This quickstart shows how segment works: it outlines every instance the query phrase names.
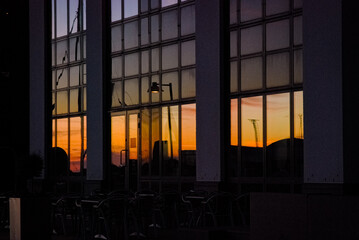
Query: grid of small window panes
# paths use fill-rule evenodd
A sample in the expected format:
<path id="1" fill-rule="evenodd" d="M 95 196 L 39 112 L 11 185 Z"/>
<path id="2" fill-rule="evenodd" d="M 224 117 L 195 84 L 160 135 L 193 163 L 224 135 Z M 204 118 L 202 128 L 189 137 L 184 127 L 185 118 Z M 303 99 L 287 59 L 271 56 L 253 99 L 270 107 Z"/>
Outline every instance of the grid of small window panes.
<path id="1" fill-rule="evenodd" d="M 230 77 L 231 109 L 231 146 L 228 173 L 235 182 L 240 181 L 241 191 L 259 190 L 264 191 L 294 191 L 296 182 L 300 182 L 302 175 L 303 153 L 303 98 L 302 85 L 303 81 L 302 68 L 302 0 L 230 0 L 229 13 L 229 18 L 230 57 L 229 61 Z"/>
<path id="2" fill-rule="evenodd" d="M 144 185 L 149 184 L 155 191 L 157 186 L 162 189 L 161 181 L 153 182 L 153 178 L 167 177 L 174 177 L 183 176 L 194 176 L 195 172 L 195 87 L 196 83 L 195 56 L 195 5 L 193 0 L 111 0 L 111 93 L 112 99 L 110 108 L 112 113 L 111 129 L 111 137 L 112 165 L 119 166 L 120 153 L 126 147 L 121 145 L 120 131 L 115 129 L 121 128 L 121 115 L 124 111 L 139 110 L 141 131 L 139 152 L 141 152 L 139 173 Z M 160 155 L 157 151 L 161 151 Z"/>
<path id="3" fill-rule="evenodd" d="M 82 169 L 86 168 L 86 114 L 85 116 L 86 108 L 86 40 L 85 36 L 86 24 L 86 0 L 52 0 L 52 114 L 53 118 L 52 123 L 52 146 L 61 148 L 65 150 L 69 159 L 69 173 L 79 173 Z"/>
<path id="4" fill-rule="evenodd" d="M 195 7 L 192 1 L 184 1 L 180 2 L 172 0 L 152 1 L 144 0 L 140 1 L 128 0 L 112 0 L 111 14 L 111 42 L 112 70 L 111 78 L 112 84 L 112 108 L 140 105 L 170 101 L 195 97 L 195 40 L 194 36 L 195 28 Z M 159 94 L 151 94 L 150 85 L 156 82 L 162 90 Z M 172 96 L 165 86 L 171 83 L 172 87 Z"/>

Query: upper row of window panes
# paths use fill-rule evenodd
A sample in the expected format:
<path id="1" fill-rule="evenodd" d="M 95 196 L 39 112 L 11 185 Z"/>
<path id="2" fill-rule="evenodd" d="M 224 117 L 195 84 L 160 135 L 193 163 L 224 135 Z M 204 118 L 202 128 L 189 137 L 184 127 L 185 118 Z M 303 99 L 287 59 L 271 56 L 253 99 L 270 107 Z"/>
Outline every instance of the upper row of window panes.
<path id="1" fill-rule="evenodd" d="M 142 45 L 146 45 L 150 43 L 155 43 L 161 40 L 167 40 L 177 38 L 179 34 L 182 36 L 195 33 L 195 9 L 194 5 L 181 8 L 181 24 L 179 30 L 178 19 L 178 13 L 177 9 L 165 12 L 161 14 L 162 22 L 160 30 L 159 15 L 157 14 L 150 17 L 146 17 L 139 20 L 128 22 L 122 25 L 113 26 L 111 32 L 112 53 L 124 49 L 130 49 Z"/>
<path id="2" fill-rule="evenodd" d="M 252 20 L 259 19 L 263 17 L 263 9 L 265 9 L 264 14 L 268 16 L 290 11 L 291 1 L 293 1 L 293 8 L 298 9 L 302 8 L 302 0 L 230 0 L 230 24 L 235 24 L 238 20 L 238 13 L 239 15 L 240 22 L 244 22 Z"/>
<path id="3" fill-rule="evenodd" d="M 124 17 L 125 18 L 127 18 L 138 15 L 139 13 L 143 13 L 148 11 L 151 9 L 157 9 L 161 6 L 162 8 L 165 7 L 177 4 L 180 2 L 184 2 L 189 0 L 111 0 L 111 18 L 112 22 L 114 22 L 120 20 Z"/>
<path id="4" fill-rule="evenodd" d="M 86 0 L 52 0 L 52 38 L 58 38 L 70 34 L 74 33 L 79 32 L 86 29 Z M 56 24 L 56 29 L 55 27 Z"/>

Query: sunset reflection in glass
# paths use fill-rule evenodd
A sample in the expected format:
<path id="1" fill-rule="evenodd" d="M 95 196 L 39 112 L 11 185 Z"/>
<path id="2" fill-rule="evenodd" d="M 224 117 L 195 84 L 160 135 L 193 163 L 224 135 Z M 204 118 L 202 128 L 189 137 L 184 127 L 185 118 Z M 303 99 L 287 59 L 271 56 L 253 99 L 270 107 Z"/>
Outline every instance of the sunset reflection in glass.
<path id="1" fill-rule="evenodd" d="M 81 166 L 81 155 L 82 151 L 81 147 L 81 118 L 79 117 L 73 117 L 75 118 L 70 118 L 70 149 L 69 153 L 70 159 L 70 171 L 73 172 L 80 172 Z"/>
<path id="2" fill-rule="evenodd" d="M 120 166 L 120 162 L 121 158 L 120 153 L 121 155 L 121 150 L 125 150 L 125 116 L 113 116 L 111 119 L 111 163 L 116 166 Z M 122 156 L 122 160 L 124 160 L 124 156 Z"/>

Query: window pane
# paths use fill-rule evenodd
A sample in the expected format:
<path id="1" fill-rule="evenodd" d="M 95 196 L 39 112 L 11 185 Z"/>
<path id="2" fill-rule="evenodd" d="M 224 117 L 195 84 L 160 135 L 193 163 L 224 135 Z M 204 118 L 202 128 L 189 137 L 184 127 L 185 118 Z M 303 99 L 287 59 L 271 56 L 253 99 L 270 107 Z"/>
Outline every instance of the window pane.
<path id="1" fill-rule="evenodd" d="M 267 78 L 267 82 L 266 80 L 267 87 L 275 87 L 287 85 L 289 84 L 289 53 L 281 53 L 279 54 L 268 55 L 267 58 L 267 72 L 266 76 Z"/>
<path id="2" fill-rule="evenodd" d="M 144 51 L 142 52 L 141 53 L 141 72 L 142 74 L 150 72 L 149 71 L 149 51 Z"/>
<path id="3" fill-rule="evenodd" d="M 279 13 L 289 11 L 289 0 L 266 0 L 266 15 L 270 15 Z"/>
<path id="4" fill-rule="evenodd" d="M 80 31 L 82 29 L 79 29 L 78 20 L 79 7 L 79 2 L 78 0 L 76 1 L 70 0 L 69 2 L 70 6 L 69 19 L 70 28 L 69 32 L 71 33 L 75 33 Z"/>
<path id="5" fill-rule="evenodd" d="M 294 92 L 294 145 L 294 161 L 295 175 L 301 177 L 303 176 L 303 149 L 304 129 L 304 125 L 303 104 L 303 91 L 297 91 L 299 92 Z"/>
<path id="6" fill-rule="evenodd" d="M 138 45 L 138 22 L 136 21 L 132 22 L 131 22 L 124 25 L 124 48 L 127 49 L 135 47 L 139 46 Z"/>
<path id="7" fill-rule="evenodd" d="M 162 35 L 162 40 L 165 40 L 177 37 L 178 35 L 178 21 L 177 10 L 173 11 L 171 11 L 163 13 L 162 16 L 162 31 L 161 29 Z"/>
<path id="8" fill-rule="evenodd" d="M 194 40 L 192 41 L 183 42 L 181 45 L 181 65 L 184 66 L 191 65 L 195 64 L 196 59 L 195 58 L 196 53 L 195 42 Z"/>
<path id="9" fill-rule="evenodd" d="M 52 119 L 52 145 L 50 146 L 55 147 L 56 147 L 55 143 L 56 135 L 55 136 L 56 128 L 56 119 Z"/>
<path id="10" fill-rule="evenodd" d="M 132 53 L 134 54 L 125 55 L 125 76 L 139 75 L 139 53 Z"/>
<path id="11" fill-rule="evenodd" d="M 52 90 L 55 90 L 57 79 L 56 71 L 54 69 L 52 72 Z"/>
<path id="12" fill-rule="evenodd" d="M 178 99 L 178 72 L 174 72 L 170 73 L 167 73 L 162 75 L 162 101 L 167 101 L 177 99 Z M 172 99 L 171 99 L 170 92 L 172 89 Z M 167 84 L 171 83 L 171 87 L 165 85 L 169 85 Z"/>
<path id="13" fill-rule="evenodd" d="M 152 49 L 151 52 L 151 61 L 152 59 L 151 66 L 151 71 L 154 72 L 159 70 L 159 50 L 157 47 L 156 49 Z"/>
<path id="14" fill-rule="evenodd" d="M 122 18 L 121 7 L 121 0 L 111 0 L 111 18 L 112 22 L 119 20 Z"/>
<path id="15" fill-rule="evenodd" d="M 65 69 L 61 69 L 57 70 L 57 89 L 68 87 L 68 70 L 66 67 Z"/>
<path id="16" fill-rule="evenodd" d="M 122 81 L 118 81 L 120 82 L 112 83 L 112 103 L 111 105 L 112 107 L 116 107 L 121 106 L 123 101 L 122 100 Z"/>
<path id="17" fill-rule="evenodd" d="M 162 49 L 162 69 L 164 70 L 178 67 L 178 46 L 176 43 L 175 45 L 165 46 Z"/>
<path id="18" fill-rule="evenodd" d="M 76 117 L 74 118 L 70 118 L 70 153 L 69 151 L 70 159 L 70 171 L 74 173 L 79 172 L 80 172 L 81 166 L 81 154 L 82 150 L 81 129 L 81 119 L 80 117 Z"/>
<path id="19" fill-rule="evenodd" d="M 241 153 L 242 165 L 241 167 L 243 176 L 252 177 L 257 177 L 263 175 L 263 113 L 263 103 L 261 95 L 256 97 L 252 97 L 246 98 L 241 99 Z"/>
<path id="20" fill-rule="evenodd" d="M 168 107 L 162 107 L 162 147 L 163 145 L 162 154 L 162 158 L 163 176 L 173 176 L 178 175 L 179 157 L 179 143 L 178 139 L 179 129 L 178 130 L 179 125 L 178 118 L 179 120 L 178 106 L 172 106 Z"/>
<path id="21" fill-rule="evenodd" d="M 84 151 L 88 150 L 87 149 L 87 118 L 85 115 L 83 118 L 83 139 Z M 83 155 L 84 159 L 83 158 L 84 164 L 84 169 L 87 169 L 87 154 L 82 153 L 84 154 Z"/>
<path id="22" fill-rule="evenodd" d="M 240 5 L 241 13 L 241 21 L 246 21 L 259 18 L 262 17 L 262 0 L 241 0 L 241 7 Z"/>
<path id="23" fill-rule="evenodd" d="M 294 52 L 294 82 L 295 84 L 299 83 L 303 83 L 303 73 L 302 56 L 302 50 L 299 50 Z"/>
<path id="24" fill-rule="evenodd" d="M 298 45 L 303 43 L 302 34 L 302 16 L 294 18 L 294 45 Z"/>
<path id="25" fill-rule="evenodd" d="M 144 45 L 149 43 L 149 35 L 148 22 L 148 18 L 145 18 L 141 19 L 141 45 Z"/>
<path id="26" fill-rule="evenodd" d="M 151 16 L 151 41 L 152 43 L 155 42 L 159 41 L 159 19 L 158 15 L 153 15 L 155 16 Z"/>
<path id="27" fill-rule="evenodd" d="M 152 125 L 152 132 L 151 130 L 152 136 L 152 149 L 151 168 L 151 175 L 156 176 L 160 175 L 159 174 L 159 167 L 160 147 L 160 134 L 159 136 L 160 127 L 159 123 L 160 113 L 159 108 L 153 108 L 152 111 L 152 117 L 151 121 Z"/>
<path id="28" fill-rule="evenodd" d="M 56 46 L 57 62 L 56 60 L 57 65 L 67 63 L 68 59 L 66 58 L 68 58 L 67 41 L 56 42 Z"/>
<path id="29" fill-rule="evenodd" d="M 236 57 L 237 55 L 237 31 L 234 31 L 230 32 L 230 57 Z"/>
<path id="30" fill-rule="evenodd" d="M 139 88 L 138 79 L 136 78 L 134 79 L 127 80 L 123 83 L 125 83 L 125 96 L 124 94 L 125 100 L 125 105 L 135 105 L 139 104 Z"/>
<path id="31" fill-rule="evenodd" d="M 297 91 L 299 92 L 294 92 L 294 138 L 303 139 L 304 139 L 304 127 L 303 122 L 304 124 L 303 111 L 303 91 Z"/>
<path id="32" fill-rule="evenodd" d="M 83 16 L 82 19 L 83 17 L 83 29 L 86 30 L 87 25 L 86 18 L 87 20 L 86 13 L 86 0 L 83 0 L 83 8 L 82 12 Z"/>
<path id="33" fill-rule="evenodd" d="M 159 102 L 159 93 L 157 93 L 151 92 L 152 103 L 153 102 Z M 155 83 L 159 84 L 159 76 L 157 75 L 153 75 L 151 78 L 151 85 L 153 82 L 157 82 Z"/>
<path id="34" fill-rule="evenodd" d="M 52 66 L 56 65 L 55 59 L 57 59 L 56 56 L 55 49 L 55 45 L 56 44 L 52 43 Z"/>
<path id="35" fill-rule="evenodd" d="M 126 149 L 126 145 L 125 140 L 126 139 L 125 134 L 125 116 L 115 116 L 111 117 L 111 161 L 112 165 L 119 166 L 117 167 L 121 166 L 121 151 Z M 125 157 L 123 153 L 122 160 L 122 164 L 124 163 L 125 159 Z"/>
<path id="36" fill-rule="evenodd" d="M 63 118 L 61 119 L 57 119 L 57 131 L 56 135 L 57 139 L 57 147 L 62 148 L 68 155 L 68 118 Z"/>
<path id="37" fill-rule="evenodd" d="M 86 36 L 83 36 L 83 49 L 82 47 L 83 51 L 83 58 L 86 59 L 86 52 L 87 54 L 86 47 Z"/>
<path id="38" fill-rule="evenodd" d="M 129 161 L 135 166 L 131 166 L 134 167 L 135 171 L 137 171 L 138 150 L 138 143 L 137 145 L 138 139 L 137 141 L 138 135 L 138 114 L 130 114 L 129 117 L 128 125 L 129 133 L 129 139 L 130 141 L 128 145 L 129 145 Z"/>
<path id="39" fill-rule="evenodd" d="M 75 37 L 77 38 L 71 38 L 70 41 L 70 61 L 76 61 L 80 60 L 81 57 L 80 52 L 81 48 L 80 43 L 80 37 Z"/>
<path id="40" fill-rule="evenodd" d="M 62 92 L 57 92 L 56 106 L 57 114 L 61 114 L 68 113 L 68 92 L 66 91 L 60 91 Z"/>
<path id="41" fill-rule="evenodd" d="M 87 109 L 87 89 L 85 88 L 83 88 L 83 110 L 86 111 Z"/>
<path id="42" fill-rule="evenodd" d="M 192 6 L 185 7 L 181 9 L 181 36 L 191 34 L 195 32 L 195 7 L 194 5 L 190 5 Z"/>
<path id="43" fill-rule="evenodd" d="M 122 57 L 114 57 L 116 58 L 112 58 L 112 79 L 119 78 L 123 77 L 122 76 Z"/>
<path id="44" fill-rule="evenodd" d="M 163 0 L 160 2 L 162 2 L 161 6 L 164 7 L 178 3 L 177 2 L 177 0 Z"/>
<path id="45" fill-rule="evenodd" d="M 81 84 L 80 77 L 80 64 L 79 66 L 71 67 L 70 70 L 70 86 L 79 86 Z"/>
<path id="46" fill-rule="evenodd" d="M 67 35 L 67 0 L 57 0 L 56 13 L 57 28 L 57 32 L 56 36 L 59 37 L 66 35 Z"/>
<path id="47" fill-rule="evenodd" d="M 230 0 L 230 24 L 234 24 L 237 23 L 237 0 Z"/>
<path id="48" fill-rule="evenodd" d="M 51 18 L 52 24 L 52 26 L 51 30 L 52 34 L 52 39 L 56 38 L 55 37 L 55 2 L 56 1 L 52 0 L 51 4 L 52 8 L 51 14 L 52 20 Z"/>
<path id="49" fill-rule="evenodd" d="M 148 11 L 148 0 L 141 0 L 141 12 L 145 12 Z"/>
<path id="50" fill-rule="evenodd" d="M 141 165 L 141 176 L 145 176 L 149 175 L 149 169 L 150 149 L 150 111 L 147 109 L 145 109 L 141 111 Z"/>
<path id="51" fill-rule="evenodd" d="M 182 98 L 195 97 L 196 95 L 196 70 L 194 69 L 190 69 L 188 70 L 183 70 L 181 75 L 182 89 L 181 87 L 182 93 Z"/>
<path id="52" fill-rule="evenodd" d="M 256 57 L 258 58 L 254 58 L 246 59 L 241 61 L 241 91 L 253 90 L 262 88 L 262 78 L 263 74 L 262 67 L 262 57 Z"/>
<path id="53" fill-rule="evenodd" d="M 83 77 L 82 75 L 83 79 L 83 84 L 86 84 L 87 80 L 87 69 L 86 64 L 81 65 L 83 66 L 82 70 L 83 68 Z"/>
<path id="54" fill-rule="evenodd" d="M 259 52 L 261 52 L 263 47 L 261 46 L 263 45 L 262 40 L 262 27 L 261 25 L 253 27 L 249 28 L 243 29 L 241 31 L 241 55 L 249 54 Z"/>
<path id="55" fill-rule="evenodd" d="M 196 170 L 196 105 L 194 104 L 181 105 L 181 149 L 182 147 L 181 154 L 181 171 L 183 176 L 195 176 Z"/>
<path id="56" fill-rule="evenodd" d="M 289 93 L 284 93 L 280 94 L 271 95 L 267 96 L 267 153 L 266 151 L 267 159 L 267 170 L 268 176 L 279 177 L 290 176 L 289 169 L 289 159 L 290 137 L 290 120 L 289 118 L 290 114 Z"/>
<path id="57" fill-rule="evenodd" d="M 271 23 L 266 24 L 266 32 L 267 36 L 266 41 L 266 50 L 268 51 L 283 48 L 289 47 L 289 20 L 282 20 L 284 21 L 279 21 Z"/>
<path id="58" fill-rule="evenodd" d="M 138 0 L 124 0 L 124 16 L 125 18 L 133 16 L 138 15 Z"/>
<path id="59" fill-rule="evenodd" d="M 159 0 L 150 0 L 151 2 L 151 9 L 159 8 Z"/>
<path id="60" fill-rule="evenodd" d="M 238 72 L 237 61 L 234 61 L 230 63 L 230 89 L 231 93 L 233 92 L 237 92 L 238 90 Z"/>
<path id="61" fill-rule="evenodd" d="M 111 47 L 112 52 L 114 52 L 122 50 L 122 26 L 115 26 L 111 28 L 111 43 L 112 49 Z"/>
<path id="62" fill-rule="evenodd" d="M 56 114 L 56 110 L 55 112 L 56 109 L 55 106 L 56 108 L 56 96 L 54 92 L 52 94 L 52 115 L 55 115 Z"/>
<path id="63" fill-rule="evenodd" d="M 81 97 L 80 99 L 81 94 L 79 94 L 79 91 L 81 91 L 80 87 L 79 89 L 74 89 L 70 90 L 70 112 L 79 112 L 81 108 Z"/>
<path id="64" fill-rule="evenodd" d="M 145 77 L 141 79 L 141 97 L 142 103 L 148 103 L 149 101 L 149 91 L 150 87 L 149 82 L 149 78 L 147 77 Z"/>
<path id="65" fill-rule="evenodd" d="M 231 130 L 230 142 L 231 146 L 238 146 L 238 99 L 231 99 Z"/>

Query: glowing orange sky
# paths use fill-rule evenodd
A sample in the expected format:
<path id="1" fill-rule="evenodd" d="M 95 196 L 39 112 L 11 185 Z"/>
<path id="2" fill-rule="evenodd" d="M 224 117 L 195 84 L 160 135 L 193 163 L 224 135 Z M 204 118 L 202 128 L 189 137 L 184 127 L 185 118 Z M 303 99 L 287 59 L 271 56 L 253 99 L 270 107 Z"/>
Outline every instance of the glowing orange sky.
<path id="1" fill-rule="evenodd" d="M 266 95 L 267 107 L 266 105 L 267 123 L 267 146 L 274 142 L 291 137 L 290 136 L 290 93 L 282 93 L 280 94 Z M 241 105 L 241 142 L 242 146 L 255 147 L 256 145 L 254 126 L 251 120 L 255 120 L 257 129 L 258 143 L 257 141 L 258 147 L 263 147 L 263 97 L 261 96 L 242 98 L 240 103 Z M 294 93 L 294 138 L 303 138 L 303 92 L 299 91 Z M 231 99 L 231 145 L 238 145 L 238 99 Z"/>

